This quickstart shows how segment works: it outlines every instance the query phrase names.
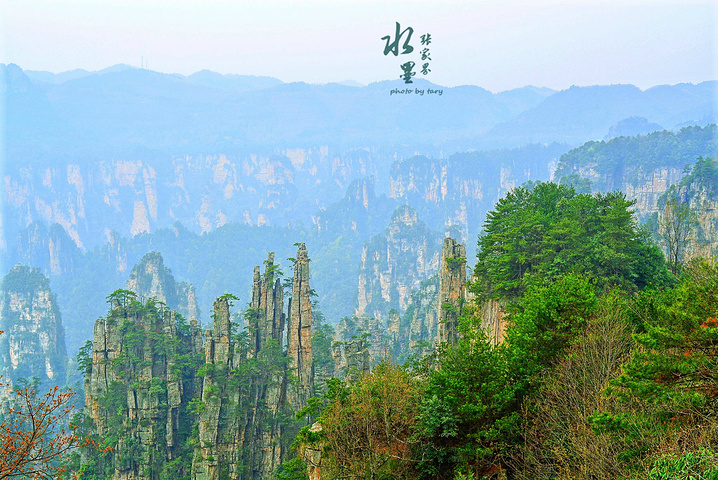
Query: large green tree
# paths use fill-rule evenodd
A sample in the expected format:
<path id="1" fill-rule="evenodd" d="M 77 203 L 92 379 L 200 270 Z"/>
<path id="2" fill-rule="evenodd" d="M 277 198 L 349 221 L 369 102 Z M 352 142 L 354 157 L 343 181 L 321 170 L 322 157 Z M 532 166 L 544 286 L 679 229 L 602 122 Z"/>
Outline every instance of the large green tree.
<path id="1" fill-rule="evenodd" d="M 642 288 L 651 283 L 664 285 L 668 280 L 665 262 L 659 249 L 648 241 L 648 236 L 639 229 L 631 209 L 634 203 L 619 192 L 600 194 L 577 194 L 572 186 L 552 183 L 539 183 L 532 190 L 522 187 L 516 188 L 499 201 L 494 210 L 488 213 L 483 235 L 479 239 L 478 261 L 475 270 L 478 281 L 475 286 L 476 292 L 483 296 L 517 298 L 524 292 L 528 283 L 535 281 L 542 283 L 550 282 L 569 272 L 580 273 L 592 276 L 600 287 L 619 285 L 629 290 Z"/>

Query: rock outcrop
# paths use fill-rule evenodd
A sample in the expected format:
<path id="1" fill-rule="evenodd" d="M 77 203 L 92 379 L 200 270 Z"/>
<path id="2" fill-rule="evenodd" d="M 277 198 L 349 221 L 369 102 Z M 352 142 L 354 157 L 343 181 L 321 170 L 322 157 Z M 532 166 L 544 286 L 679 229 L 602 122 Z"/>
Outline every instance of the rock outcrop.
<path id="1" fill-rule="evenodd" d="M 144 255 L 139 264 L 132 268 L 126 287 L 126 289 L 136 293 L 141 304 L 151 297 L 165 304 L 171 309 L 179 313 L 189 320 L 199 320 L 199 311 L 196 300 L 194 287 L 184 282 L 176 282 L 170 269 L 165 266 L 162 255 L 157 252 L 151 252 Z"/>
<path id="2" fill-rule="evenodd" d="M 235 479 L 268 479 L 290 454 L 289 446 L 298 430 L 299 424 L 283 422 L 281 418 L 290 417 L 304 406 L 313 392 L 312 320 L 307 249 L 300 243 L 294 265 L 294 279 L 287 314 L 283 312 L 284 293 L 278 268 L 274 263 L 274 253 L 269 254 L 263 275 L 257 265 L 254 270 L 251 303 L 245 315 L 248 327 L 246 343 L 230 333 L 235 330 L 229 312 L 229 297 L 220 297 L 214 305 L 214 328 L 206 333 L 204 382 L 202 392 L 203 409 L 199 418 L 199 445 L 192 465 L 192 478 L 196 480 Z M 287 352 L 283 351 L 285 324 Z"/>
<path id="3" fill-rule="evenodd" d="M 439 276 L 436 274 L 423 282 L 418 290 L 413 293 L 408 307 L 404 314 L 404 320 L 402 324 L 402 332 L 397 344 L 403 347 L 403 353 L 398 357 L 401 362 L 411 354 L 421 356 L 427 354 L 434 349 L 438 333 L 439 317 L 438 299 L 439 285 Z M 406 348 L 408 342 L 408 350 Z"/>
<path id="4" fill-rule="evenodd" d="M 407 308 L 412 291 L 419 288 L 421 282 L 437 270 L 439 263 L 439 255 L 441 238 L 440 234 L 429 229 L 426 224 L 418 219 L 416 210 L 405 205 L 397 208 L 392 216 L 391 224 L 385 231 L 366 242 L 363 248 L 358 283 L 358 301 L 355 315 L 372 317 L 386 323 L 390 309 L 403 312 Z"/>
<path id="5" fill-rule="evenodd" d="M 254 269 L 252 297 L 245 315 L 247 331 L 241 333 L 230 311 L 235 296 L 225 293 L 214 302 L 212 328 L 205 332 L 204 341 L 194 318 L 189 322 L 166 306 L 179 292 L 169 270 L 165 269 L 158 255 L 152 255 L 134 269 L 128 286 L 135 288 L 149 299 L 144 304 L 137 301 L 138 293 L 120 289 L 110 296 L 112 311 L 95 323 L 92 360 L 86 372 L 86 410 L 94 426 L 94 433 L 103 438 L 115 439 L 113 454 L 99 463 L 100 475 L 111 475 L 117 479 L 156 479 L 171 466 L 194 480 L 242 479 L 257 480 L 271 477 L 282 462 L 290 457 L 289 447 L 301 425 L 292 419 L 294 414 L 305 406 L 314 389 L 311 294 L 306 246 L 300 244 L 297 252 L 292 293 L 287 313 L 284 312 L 284 292 L 279 269 L 270 252 L 262 274 L 258 266 Z M 170 463 L 181 458 L 181 463 Z"/>
<path id="6" fill-rule="evenodd" d="M 441 266 L 439 272 L 439 299 L 438 308 L 439 326 L 438 330 L 439 342 L 447 342 L 453 345 L 457 343 L 459 336 L 458 323 L 466 298 L 466 248 L 451 238 L 445 238 L 441 255 Z"/>
<path id="7" fill-rule="evenodd" d="M 695 164 L 689 167 L 690 171 L 686 174 L 665 193 L 658 201 L 657 227 L 659 236 L 663 235 L 666 224 L 671 222 L 665 219 L 666 212 L 665 207 L 669 198 L 678 204 L 684 204 L 688 206 L 691 212 L 690 218 L 684 219 L 689 221 L 691 232 L 686 236 L 685 254 L 681 255 L 682 260 L 700 256 L 706 258 L 710 258 L 718 255 L 718 159 L 706 158 L 699 158 Z M 673 222 L 679 219 L 674 217 Z"/>
<path id="8" fill-rule="evenodd" d="M 672 185 L 676 185 L 684 176 L 684 169 L 701 156 L 714 156 L 718 150 L 718 128 L 714 124 L 702 128 L 697 126 L 683 128 L 679 132 L 659 131 L 634 137 L 620 137 L 604 142 L 589 142 L 561 156 L 553 176 L 556 181 L 571 183 L 578 180 L 590 186 L 589 190 L 604 192 L 619 190 L 623 191 L 628 199 L 636 200 L 635 210 L 639 220 L 644 220 L 659 211 L 659 200 L 669 189 Z"/>
<path id="9" fill-rule="evenodd" d="M 50 289 L 48 278 L 37 269 L 31 269 L 26 266 L 16 265 L 4 278 L 0 287 L 0 329 L 4 332 L 0 337 L 0 373 L 3 377 L 3 382 L 8 382 L 10 389 L 19 378 L 30 380 L 37 376 L 42 384 L 65 386 L 67 381 L 67 357 L 62 322 L 56 300 Z"/>
<path id="10" fill-rule="evenodd" d="M 309 261 L 306 247 L 304 243 L 300 243 L 298 247 L 297 256 L 294 263 L 294 271 L 292 287 L 292 296 L 289 302 L 288 329 L 287 347 L 290 375 L 296 379 L 296 383 L 290 388 L 289 402 L 293 405 L 305 405 L 308 399 L 313 395 L 314 385 L 314 374 L 312 360 L 312 323 L 313 317 L 311 299 L 312 291 L 309 285 Z"/>
<path id="11" fill-rule="evenodd" d="M 41 266 L 46 274 L 56 276 L 72 272 L 80 262 L 81 254 L 80 250 L 62 227 L 56 223 L 47 228 L 43 222 L 36 221 L 28 225 L 18 233 L 17 252 L 16 258 L 19 263 L 28 265 Z"/>
<path id="12" fill-rule="evenodd" d="M 214 302 L 213 328 L 205 333 L 205 368 L 203 372 L 202 410 L 199 416 L 199 445 L 193 461 L 192 478 L 198 480 L 213 480 L 223 478 L 238 478 L 255 479 L 266 478 L 274 472 L 287 453 L 288 443 L 281 436 L 280 414 L 285 413 L 286 399 L 286 377 L 281 360 L 283 356 L 281 345 L 284 331 L 283 290 L 274 260 L 274 254 L 270 253 L 265 264 L 265 271 L 261 275 L 259 265 L 254 268 L 251 307 L 245 312 L 248 328 L 246 341 L 236 335 L 236 327 L 232 322 L 229 310 L 232 296 L 226 295 Z M 255 365 L 257 369 L 250 369 L 250 365 Z"/>
<path id="13" fill-rule="evenodd" d="M 335 330 L 335 339 L 339 348 L 335 356 L 336 367 L 335 376 L 345 377 L 350 370 L 368 371 L 369 367 L 380 362 L 387 352 L 391 343 L 391 337 L 387 334 L 386 323 L 375 317 L 363 316 L 342 317 Z M 350 359 L 361 353 L 362 360 L 366 355 L 366 362 L 363 360 L 352 363 Z"/>
<path id="14" fill-rule="evenodd" d="M 163 465 L 186 454 L 184 447 L 195 416 L 187 414 L 189 404 L 195 393 L 195 376 L 198 366 L 198 338 L 200 334 L 196 324 L 188 325 L 175 312 L 151 298 L 145 304 L 137 303 L 135 293 L 125 290 L 118 290 L 110 296 L 112 308 L 107 317 L 96 320 L 92 348 L 92 361 L 85 379 L 86 412 L 92 420 L 94 431 L 100 438 L 109 438 L 113 450 L 110 456 L 100 462 L 104 472 L 119 480 L 159 478 Z"/>
<path id="15" fill-rule="evenodd" d="M 237 466 L 241 461 L 241 431 L 237 423 L 221 423 L 222 418 L 226 419 L 229 414 L 228 405 L 247 406 L 245 402 L 240 401 L 241 390 L 230 391 L 225 384 L 226 379 L 235 368 L 235 355 L 239 354 L 236 343 L 232 337 L 228 298 L 218 298 L 213 305 L 213 328 L 205 332 L 204 368 L 200 373 L 202 382 L 199 397 L 201 401 L 198 413 L 198 446 L 194 456 L 192 468 L 192 479 L 218 478 L 224 472 L 230 478 L 237 478 Z M 221 465 L 226 465 L 225 472 Z"/>
<path id="16" fill-rule="evenodd" d="M 334 376 L 338 378 L 346 379 L 351 381 L 359 378 L 364 374 L 369 372 L 371 363 L 369 348 L 372 344 L 364 337 L 355 337 L 345 341 L 336 341 L 333 346 L 332 350 L 332 354 L 335 364 Z"/>
<path id="17" fill-rule="evenodd" d="M 507 191 L 527 181 L 550 178 L 550 165 L 566 150 L 557 144 L 546 146 L 530 145 L 510 151 L 503 150 L 457 153 L 447 158 L 430 158 L 419 156 L 404 159 L 393 164 L 390 173 L 388 197 L 400 203 L 412 205 L 431 229 L 438 231 L 450 230 L 450 235 L 462 242 L 472 241 L 469 245 L 473 250 L 474 240 L 481 230 L 484 216 Z"/>
<path id="18" fill-rule="evenodd" d="M 493 345 L 497 345 L 503 341 L 507 325 L 505 318 L 505 304 L 501 300 L 490 299 L 485 301 L 481 304 L 480 315 L 481 321 L 480 325 L 486 332 Z"/>
<path id="19" fill-rule="evenodd" d="M 346 371 L 344 376 L 350 380 L 356 380 L 365 374 L 369 372 L 370 367 L 369 358 L 369 351 L 365 340 L 361 338 L 348 341 L 344 347 L 344 353 L 346 364 Z"/>

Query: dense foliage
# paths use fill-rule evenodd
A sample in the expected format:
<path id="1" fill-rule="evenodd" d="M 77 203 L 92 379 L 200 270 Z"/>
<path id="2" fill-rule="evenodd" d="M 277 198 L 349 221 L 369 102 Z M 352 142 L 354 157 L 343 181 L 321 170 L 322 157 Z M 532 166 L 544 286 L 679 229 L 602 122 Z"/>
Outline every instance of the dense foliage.
<path id="1" fill-rule="evenodd" d="M 715 361 L 718 356 L 718 266 L 696 261 L 671 280 L 661 253 L 638 231 L 627 200 L 620 194 L 579 195 L 569 186 L 539 184 L 532 190 L 523 187 L 510 193 L 489 216 L 486 235 L 481 239 L 475 292 L 507 302 L 507 331 L 498 346 L 481 328 L 481 300 L 464 308 L 457 345 L 442 344 L 432 355 L 411 364 L 411 381 L 398 382 L 386 363 L 363 377 L 347 383 L 334 380 L 315 430 L 298 436 L 301 451 L 323 451 L 321 467 L 306 454 L 303 458 L 325 478 L 487 478 L 544 479 L 609 478 L 651 479 L 712 478 L 718 474 L 718 420 L 718 391 Z M 387 461 L 387 442 L 370 442 L 364 434 L 379 434 L 391 424 L 372 413 L 382 409 L 415 413 L 410 429 L 395 429 L 404 450 Z M 403 402 L 396 405 L 397 389 L 404 388 Z M 352 471 L 339 469 L 339 465 L 351 465 Z M 346 452 L 358 454 L 349 462 Z M 380 469 L 371 467 L 383 457 Z M 361 442 L 363 454 L 353 448 Z"/>
<path id="2" fill-rule="evenodd" d="M 666 130 L 641 136 L 614 138 L 608 141 L 591 141 L 561 156 L 555 175 L 556 179 L 575 174 L 589 167 L 601 179 L 593 186 L 597 191 L 612 187 L 605 182 L 614 181 L 627 170 L 632 170 L 636 173 L 652 171 L 657 168 L 681 168 L 692 163 L 700 156 L 715 156 L 718 152 L 718 127 L 714 124 L 703 127 L 694 126 L 682 128 L 677 134 Z M 614 189 L 619 184 L 613 183 Z"/>
<path id="3" fill-rule="evenodd" d="M 693 261 L 670 273 L 661 252 L 638 227 L 629 202 L 622 193 L 580 194 L 570 185 L 536 183 L 512 190 L 488 215 L 479 250 L 472 291 L 478 295 L 463 308 L 457 344 L 443 344 L 427 356 L 400 367 L 387 358 L 371 371 L 333 380 L 332 330 L 318 313 L 314 327 L 314 370 L 319 380 L 314 398 L 301 414 L 315 423 L 298 431 L 303 421 L 284 409 L 273 418 L 284 442 L 296 434 L 296 458 L 281 467 L 278 478 L 306 478 L 307 467 L 325 478 L 378 479 L 567 479 L 610 478 L 639 479 L 718 478 L 718 265 L 704 260 Z M 196 425 L 209 409 L 226 408 L 219 421 L 253 425 L 253 398 L 288 369 L 284 346 L 271 339 L 255 358 L 248 355 L 248 332 L 232 332 L 230 357 L 237 360 L 232 368 L 223 364 L 205 364 L 184 345 L 141 328 L 142 322 L 165 315 L 165 307 L 152 299 L 141 305 L 132 291 L 118 289 L 106 298 L 113 307 L 105 320 L 118 325 L 125 341 L 122 353 L 108 364 L 116 377 L 97 402 L 105 424 L 101 439 L 109 448 L 91 456 L 81 468 L 87 478 L 104 479 L 142 458 L 151 478 L 191 478 L 192 456 L 202 454 Z M 171 459 L 159 458 L 160 446 L 166 450 L 163 426 L 154 431 L 153 446 L 142 446 L 131 433 L 136 426 L 129 412 L 128 393 L 143 390 L 156 405 L 160 425 L 164 425 L 169 392 L 165 379 L 139 377 L 139 370 L 153 365 L 156 355 L 173 357 L 169 379 L 186 383 L 187 392 L 198 377 L 205 379 L 203 396 L 184 403 L 179 438 Z M 506 332 L 498 344 L 481 327 L 483 301 L 498 298 L 504 306 Z M 693 179 L 708 188 L 714 171 L 711 159 L 699 160 Z M 78 355 L 79 369 L 92 373 L 89 344 Z M 175 326 L 181 339 L 187 339 L 190 327 L 179 315 Z M 234 475 L 226 464 L 220 464 L 219 477 Z M 358 319 L 343 322 L 348 330 Z"/>
<path id="4" fill-rule="evenodd" d="M 524 292 L 527 284 L 533 281 L 550 282 L 569 272 L 581 273 L 593 277 L 599 286 L 606 288 L 616 284 L 628 289 L 642 288 L 651 283 L 661 285 L 667 282 L 664 259 L 659 249 L 647 242 L 646 235 L 640 231 L 630 209 L 634 202 L 628 201 L 622 193 L 594 194 L 577 194 L 572 186 L 540 183 L 530 190 L 521 186 L 508 193 L 487 216 L 484 234 L 480 237 L 478 261 L 474 272 L 479 281 L 475 286 L 475 292 L 482 296 L 504 296 L 515 298 Z"/>

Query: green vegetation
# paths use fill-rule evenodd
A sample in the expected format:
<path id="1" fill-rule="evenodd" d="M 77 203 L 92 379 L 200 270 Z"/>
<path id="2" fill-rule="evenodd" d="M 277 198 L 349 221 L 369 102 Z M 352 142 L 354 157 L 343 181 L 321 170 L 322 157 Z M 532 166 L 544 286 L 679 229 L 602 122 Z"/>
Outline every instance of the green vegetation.
<path id="1" fill-rule="evenodd" d="M 520 187 L 506 196 L 489 216 L 478 259 L 477 303 L 467 306 L 460 321 L 461 336 L 455 347 L 444 343 L 432 354 L 402 369 L 385 362 L 355 381 L 331 380 L 318 421 L 322 431 L 304 430 L 297 438 L 297 451 L 322 450 L 322 478 L 367 478 L 558 479 L 601 478 L 645 479 L 714 478 L 717 470 L 718 414 L 718 267 L 702 260 L 690 263 L 673 280 L 660 253 L 637 228 L 627 202 L 621 194 L 579 195 L 569 186 L 538 184 L 531 190 Z M 497 346 L 479 326 L 482 298 L 500 298 L 508 302 L 506 334 Z"/>
<path id="2" fill-rule="evenodd" d="M 151 298 L 142 304 L 136 300 L 136 294 L 120 288 L 106 298 L 111 308 L 105 319 L 106 330 L 122 344 L 113 359 L 105 362 L 107 387 L 102 379 L 93 392 L 97 397 L 97 414 L 102 423 L 96 426 L 89 418 L 82 426 L 84 434 L 107 446 L 109 450 L 99 452 L 91 451 L 81 467 L 76 465 L 86 479 L 97 480 L 111 478 L 117 470 L 125 472 L 142 472 L 150 478 L 182 480 L 190 478 L 191 459 L 196 439 L 192 432 L 198 406 L 189 402 L 202 355 L 193 354 L 190 332 L 183 317 L 171 313 L 164 304 Z M 80 350 L 77 367 L 88 377 L 93 373 L 92 344 L 89 340 Z M 175 418 L 177 435 L 173 445 L 169 443 L 166 429 L 172 410 L 177 408 L 187 411 Z M 164 452 L 171 452 L 174 461 L 168 462 Z M 167 335 L 167 331 L 176 328 L 176 335 Z M 179 384 L 184 384 L 184 393 L 179 389 Z"/>
<path id="3" fill-rule="evenodd" d="M 577 185 L 581 178 L 571 176 L 581 173 L 585 174 L 589 168 L 597 177 L 591 187 L 598 191 L 610 190 L 621 186 L 623 180 L 631 180 L 634 175 L 637 179 L 644 173 L 651 172 L 657 168 L 683 168 L 700 156 L 708 156 L 715 157 L 718 153 L 718 127 L 714 124 L 704 127 L 695 126 L 682 128 L 678 133 L 667 131 L 655 132 L 648 135 L 629 137 L 620 137 L 607 141 L 591 141 L 561 156 L 554 178 L 562 179 L 562 183 Z M 623 177 L 627 174 L 632 177 Z"/>
<path id="4" fill-rule="evenodd" d="M 17 265 L 3 278 L 1 287 L 2 291 L 7 292 L 13 291 L 14 292 L 31 293 L 38 289 L 49 290 L 49 279 L 37 268 L 33 268 L 23 265 Z"/>
<path id="5" fill-rule="evenodd" d="M 630 208 L 634 204 L 621 193 L 595 194 L 577 194 L 571 186 L 541 183 L 530 190 L 520 187 L 512 191 L 499 201 L 494 210 L 488 213 L 483 236 L 479 240 L 478 260 L 474 273 L 481 280 L 473 288 L 480 297 L 504 297 L 514 299 L 521 295 L 531 282 L 552 282 L 569 272 L 579 273 L 591 277 L 602 289 L 619 286 L 631 291 L 651 284 L 662 285 L 669 281 L 665 268 L 665 261 L 659 249 L 647 241 L 646 235 L 639 230 Z"/>
<path id="6" fill-rule="evenodd" d="M 682 178 L 677 187 L 673 186 L 668 190 L 673 191 L 680 190 L 687 187 L 691 187 L 695 189 L 705 189 L 709 195 L 715 195 L 718 191 L 718 160 L 714 158 L 703 158 L 701 155 L 692 166 L 687 166 L 686 169 L 689 172 Z"/>
<path id="7" fill-rule="evenodd" d="M 369 339 L 385 347 L 385 358 L 368 373 L 354 372 L 345 379 L 333 378 L 332 331 L 318 312 L 313 325 L 313 366 L 317 395 L 298 413 L 285 403 L 268 403 L 293 387 L 284 345 L 269 337 L 257 353 L 250 344 L 253 331 L 233 332 L 223 362 L 205 364 L 188 350 L 190 330 L 182 316 L 175 317 L 179 341 L 169 341 L 159 329 L 147 328 L 167 315 L 165 306 L 151 299 L 141 305 L 129 291 L 118 290 L 106 297 L 112 308 L 105 320 L 123 334 L 123 351 L 107 365 L 115 377 L 98 402 L 103 416 L 102 439 L 117 452 L 95 456 L 85 467 L 89 479 L 103 478 L 114 468 L 147 471 L 152 478 L 188 479 L 193 455 L 204 455 L 208 466 L 216 461 L 220 479 L 253 464 L 253 445 L 242 444 L 238 452 L 228 455 L 239 424 L 263 432 L 280 432 L 273 438 L 285 449 L 293 437 L 295 457 L 281 466 L 277 478 L 306 478 L 307 467 L 318 469 L 322 478 L 401 479 L 478 479 L 555 480 L 600 478 L 649 479 L 718 478 L 718 294 L 718 265 L 704 260 L 666 262 L 659 249 L 639 226 L 623 193 L 578 194 L 573 185 L 535 182 L 509 192 L 488 215 L 475 266 L 474 298 L 462 307 L 457 344 L 419 345 L 421 354 L 403 366 L 391 362 L 391 354 L 402 359 L 408 356 L 381 326 L 361 317 L 345 317 L 340 325 L 348 341 Z M 180 434 L 175 445 L 165 444 L 171 382 L 184 382 L 186 393 L 202 380 L 202 399 L 183 395 Z M 504 306 L 505 333 L 499 343 L 482 328 L 482 302 L 498 298 Z M 691 182 L 712 189 L 713 160 L 699 160 Z M 147 402 L 157 409 L 152 420 L 131 413 L 133 398 Z M 139 422 L 154 437 L 152 447 L 132 436 Z M 88 344 L 78 355 L 79 369 L 92 374 Z M 138 372 L 154 371 L 165 361 L 170 375 L 143 377 Z M 210 441 L 198 431 L 216 421 L 216 439 Z M 415 298 L 430 295 L 437 280 L 429 279 Z M 259 309 L 244 310 L 249 326 L 261 317 Z M 399 321 L 406 325 L 422 304 L 417 302 Z M 466 258 L 449 261 L 449 269 L 464 268 Z M 276 267 L 266 273 L 274 280 L 282 275 Z M 163 451 L 172 451 L 172 459 L 160 458 Z M 227 293 L 220 298 L 229 302 L 237 298 Z M 458 309 L 433 303 L 433 308 Z"/>

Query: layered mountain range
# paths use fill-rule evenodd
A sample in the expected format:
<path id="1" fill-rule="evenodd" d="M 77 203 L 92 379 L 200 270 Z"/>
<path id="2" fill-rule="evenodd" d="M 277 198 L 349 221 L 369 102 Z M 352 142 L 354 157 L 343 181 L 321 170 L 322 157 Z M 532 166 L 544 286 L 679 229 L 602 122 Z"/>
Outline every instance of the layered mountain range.
<path id="1" fill-rule="evenodd" d="M 715 82 L 655 87 L 644 91 L 629 85 L 575 87 L 559 92 L 533 86 L 495 94 L 474 86 L 446 88 L 416 80 L 415 88 L 442 88 L 442 96 L 390 95 L 397 82 L 379 82 L 368 86 L 288 84 L 274 78 L 218 74 L 205 71 L 188 76 L 165 74 L 120 65 L 98 72 L 74 71 L 61 74 L 26 71 L 16 65 L 1 65 L 0 84 L 6 107 L 0 252 L 3 273 L 20 263 L 37 267 L 49 277 L 69 333 L 68 351 L 76 352 L 103 311 L 106 293 L 127 282 L 131 269 L 147 252 L 160 251 L 178 279 L 177 291 L 165 292 L 167 305 L 176 310 L 172 297 L 194 295 L 196 310 L 180 310 L 204 323 L 217 295 L 230 291 L 249 301 L 251 278 L 237 273 L 250 271 L 256 259 L 274 250 L 278 265 L 290 265 L 291 243 L 304 241 L 313 254 L 313 283 L 320 309 L 331 323 L 352 315 L 403 322 L 405 312 L 417 310 L 411 299 L 434 288 L 443 237 L 449 235 L 465 245 L 467 262 L 471 266 L 486 213 L 509 189 L 527 182 L 561 180 L 592 190 L 622 189 L 635 199 L 643 219 L 657 212 L 660 197 L 683 177 L 683 168 L 702 157 L 716 156 L 716 127 L 680 127 L 715 122 Z M 637 169 L 633 161 L 654 152 L 655 161 Z M 432 303 L 417 297 L 417 306 Z M 181 281 L 195 290 L 182 290 Z"/>

